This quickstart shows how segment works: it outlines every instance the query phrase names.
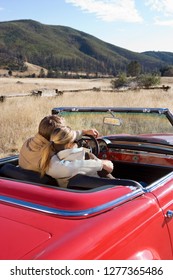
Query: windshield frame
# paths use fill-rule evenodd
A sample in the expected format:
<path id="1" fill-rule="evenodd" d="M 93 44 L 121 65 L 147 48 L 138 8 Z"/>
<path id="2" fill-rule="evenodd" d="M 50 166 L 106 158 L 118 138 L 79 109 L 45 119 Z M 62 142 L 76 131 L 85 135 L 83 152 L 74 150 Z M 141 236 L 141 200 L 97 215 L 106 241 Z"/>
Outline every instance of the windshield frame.
<path id="1" fill-rule="evenodd" d="M 160 137 L 160 135 L 168 135 L 173 137 L 173 115 L 168 108 L 138 108 L 130 107 L 132 108 L 122 107 L 58 107 L 52 109 L 52 114 L 59 114 L 63 117 L 63 113 L 82 113 L 82 112 L 87 113 L 109 113 L 112 118 L 120 118 L 120 124 L 121 122 L 121 117 L 122 117 L 122 123 L 121 128 L 116 127 L 114 132 L 112 127 L 111 133 L 105 133 L 101 134 L 102 136 L 111 135 L 115 135 L 132 136 L 130 137 L 137 136 L 145 137 L 153 135 Z M 95 126 L 95 120 L 98 122 L 99 118 L 96 118 L 91 119 Z M 100 129 L 100 122 L 96 124 L 96 129 Z M 129 112 L 129 117 L 133 116 L 132 120 L 127 118 L 123 118 L 123 117 L 128 116 Z M 87 122 L 85 119 L 85 123 L 90 126 L 89 118 Z M 144 129 L 144 125 L 148 123 L 149 120 L 149 125 Z M 77 119 L 75 126 L 80 124 Z M 158 119 L 157 116 L 163 120 L 163 122 Z M 133 125 L 135 125 L 137 129 L 133 129 Z M 142 123 L 140 123 L 141 116 L 144 120 L 142 118 Z M 150 115 L 152 120 L 150 123 Z M 72 123 L 68 125 L 74 126 Z M 81 128 L 85 129 L 85 125 Z M 123 116 L 119 115 L 122 113 Z M 76 129 L 81 129 L 77 127 Z M 138 116 L 139 113 L 139 118 Z M 123 123 L 124 120 L 124 125 Z M 139 123 L 138 122 L 139 119 Z"/>
<path id="2" fill-rule="evenodd" d="M 64 111 L 69 112 L 123 112 L 146 113 L 153 113 L 164 114 L 172 125 L 173 127 L 173 115 L 171 111 L 167 108 L 149 108 L 143 107 L 139 108 L 133 107 L 127 108 L 129 107 L 56 107 L 52 109 L 52 114 L 58 114 Z"/>

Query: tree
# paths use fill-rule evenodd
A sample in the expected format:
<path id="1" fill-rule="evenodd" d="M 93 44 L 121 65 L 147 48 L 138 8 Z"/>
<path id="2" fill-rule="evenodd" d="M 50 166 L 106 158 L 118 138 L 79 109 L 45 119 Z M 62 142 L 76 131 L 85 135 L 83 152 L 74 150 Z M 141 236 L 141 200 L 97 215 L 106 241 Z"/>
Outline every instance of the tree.
<path id="1" fill-rule="evenodd" d="M 47 78 L 55 78 L 56 77 L 55 73 L 56 72 L 51 69 L 49 69 L 47 73 Z"/>
<path id="2" fill-rule="evenodd" d="M 12 76 L 12 70 L 9 70 L 8 73 L 9 76 Z"/>
<path id="3" fill-rule="evenodd" d="M 127 73 L 128 75 L 133 77 L 138 76 L 141 72 L 141 66 L 139 62 L 135 61 L 131 61 L 127 66 Z"/>
<path id="4" fill-rule="evenodd" d="M 173 66 L 166 66 L 168 67 L 164 67 L 160 69 L 161 75 L 162 76 L 172 77 L 173 75 Z"/>
<path id="5" fill-rule="evenodd" d="M 45 76 L 45 72 L 43 68 L 42 69 L 41 67 L 40 72 L 38 76 L 40 78 L 45 78 L 46 74 Z"/>

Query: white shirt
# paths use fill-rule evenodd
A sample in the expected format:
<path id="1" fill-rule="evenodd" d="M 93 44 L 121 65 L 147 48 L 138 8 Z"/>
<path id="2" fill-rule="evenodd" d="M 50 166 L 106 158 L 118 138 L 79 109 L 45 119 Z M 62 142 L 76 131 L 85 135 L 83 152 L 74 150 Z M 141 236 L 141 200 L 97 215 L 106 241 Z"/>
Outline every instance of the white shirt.
<path id="1" fill-rule="evenodd" d="M 95 176 L 97 172 L 98 171 L 102 170 L 103 166 L 102 162 L 101 160 L 97 158 L 93 159 L 85 160 L 85 150 L 82 146 L 81 148 L 75 148 L 63 150 L 61 151 L 57 154 L 52 157 L 50 161 L 49 168 L 46 173 L 48 175 L 56 179 L 60 187 L 67 187 L 68 181 L 71 177 L 73 177 L 78 174 L 90 175 Z"/>

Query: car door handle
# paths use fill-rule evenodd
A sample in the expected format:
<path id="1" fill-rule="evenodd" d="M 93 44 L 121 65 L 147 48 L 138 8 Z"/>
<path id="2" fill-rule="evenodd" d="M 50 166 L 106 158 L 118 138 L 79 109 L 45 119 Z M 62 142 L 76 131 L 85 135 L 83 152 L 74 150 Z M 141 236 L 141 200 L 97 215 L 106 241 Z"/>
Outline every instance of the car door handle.
<path id="1" fill-rule="evenodd" d="M 168 218 L 173 218 L 173 211 L 171 210 L 169 210 L 167 211 L 165 216 Z"/>

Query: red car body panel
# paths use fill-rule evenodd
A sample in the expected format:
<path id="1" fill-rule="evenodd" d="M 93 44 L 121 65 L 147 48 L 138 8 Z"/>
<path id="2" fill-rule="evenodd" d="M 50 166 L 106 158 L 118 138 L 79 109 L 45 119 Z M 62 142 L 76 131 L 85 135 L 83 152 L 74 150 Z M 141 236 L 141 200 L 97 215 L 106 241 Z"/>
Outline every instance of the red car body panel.
<path id="1" fill-rule="evenodd" d="M 132 201 L 130 198 L 120 204 L 116 207 L 111 207 L 100 213 L 78 217 L 64 217 L 60 215 L 53 215 L 32 209 L 28 209 L 17 205 L 15 207 L 7 203 L 0 204 L 1 219 L 3 219 L 3 234 L 0 245 L 2 254 L 0 258 L 4 258 L 4 252 L 7 248 L 8 240 L 11 240 L 13 245 L 4 259 L 135 259 L 172 259 L 172 250 L 168 228 L 168 224 L 155 196 L 150 193 L 143 194 L 140 192 Z M 1 195 L 7 195 L 13 198 L 17 197 L 23 200 L 60 209 L 68 209 L 71 211 L 80 211 L 96 207 L 109 201 L 115 200 L 120 196 L 134 193 L 126 187 L 122 186 L 106 189 L 99 192 L 81 193 L 76 193 L 53 189 L 21 183 L 12 182 L 4 181 L 1 190 Z M 167 201 L 172 192 L 171 186 L 166 193 L 159 199 Z M 168 246 L 162 246 L 163 243 Z M 24 243 L 27 244 L 25 249 Z"/>
<path id="2" fill-rule="evenodd" d="M 36 247 L 50 238 L 50 234 L 41 230 L 17 221 L 16 220 L 12 220 L 8 218 L 0 217 L 1 228 L 1 232 L 0 249 L 1 247 L 0 255 L 0 259 L 20 259 L 21 255 L 27 254 L 28 252 L 32 250 Z M 2 209 L 2 211 L 6 211 L 3 208 Z"/>

